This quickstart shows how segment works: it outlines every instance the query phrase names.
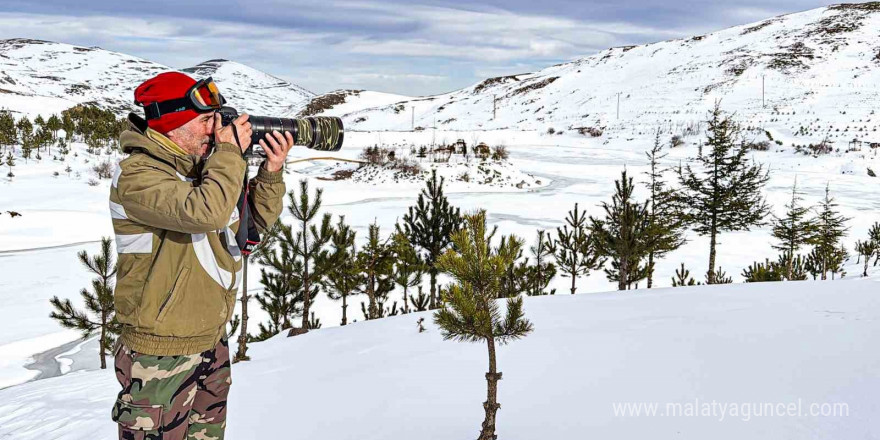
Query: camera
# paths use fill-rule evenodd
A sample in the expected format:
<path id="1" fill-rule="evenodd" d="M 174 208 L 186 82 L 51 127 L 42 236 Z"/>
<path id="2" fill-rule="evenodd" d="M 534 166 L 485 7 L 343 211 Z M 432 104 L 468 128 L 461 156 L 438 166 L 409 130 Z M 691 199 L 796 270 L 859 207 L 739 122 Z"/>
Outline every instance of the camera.
<path id="1" fill-rule="evenodd" d="M 290 132 L 294 140 L 294 144 L 321 151 L 338 151 L 342 146 L 344 134 L 344 127 L 341 119 L 337 117 L 307 117 L 298 119 L 261 116 L 250 115 L 248 119 L 252 127 L 252 132 L 250 144 L 244 154 L 245 158 L 260 157 L 267 157 L 259 145 L 259 140 L 264 139 L 267 134 L 276 130 L 283 133 Z M 223 106 L 218 112 L 221 116 L 221 126 L 228 126 L 240 115 L 235 108 Z"/>

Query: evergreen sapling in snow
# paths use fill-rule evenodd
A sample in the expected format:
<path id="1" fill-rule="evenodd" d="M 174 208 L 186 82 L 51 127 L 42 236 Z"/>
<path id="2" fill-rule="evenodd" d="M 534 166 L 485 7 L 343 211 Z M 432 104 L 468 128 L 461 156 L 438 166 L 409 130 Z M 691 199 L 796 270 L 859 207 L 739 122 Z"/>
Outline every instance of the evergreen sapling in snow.
<path id="1" fill-rule="evenodd" d="M 685 216 L 677 192 L 667 185 L 664 180 L 664 174 L 669 170 L 660 168 L 659 162 L 667 156 L 660 141 L 660 129 L 655 134 L 654 146 L 646 153 L 649 163 L 648 179 L 646 186 L 649 191 L 648 206 L 648 224 L 645 234 L 645 242 L 648 246 L 647 263 L 647 289 L 652 288 L 655 265 L 655 261 L 663 258 L 666 254 L 680 248 L 685 242 L 684 234 Z"/>
<path id="2" fill-rule="evenodd" d="M 260 322 L 259 327 L 260 333 L 252 339 L 258 341 L 264 340 L 284 330 L 292 327 L 292 319 L 302 314 L 303 295 L 301 274 L 303 270 L 301 261 L 295 249 L 296 241 L 290 226 L 279 223 L 279 228 L 276 248 L 267 248 L 261 259 L 264 266 L 261 270 L 261 282 L 264 290 L 256 298 L 262 309 L 269 314 L 269 322 L 265 325 Z"/>
<path id="3" fill-rule="evenodd" d="M 330 299 L 336 301 L 341 300 L 342 314 L 341 325 L 347 325 L 348 321 L 347 311 L 348 303 L 348 297 L 355 293 L 361 279 L 358 266 L 355 260 L 357 254 L 355 246 L 356 233 L 345 221 L 345 217 L 341 215 L 334 229 L 330 244 L 331 251 L 327 254 L 329 269 L 323 283 Z"/>
<path id="4" fill-rule="evenodd" d="M 410 313 L 409 298 L 410 288 L 420 286 L 426 268 L 424 263 L 408 238 L 399 227 L 391 236 L 391 246 L 394 257 L 393 274 L 394 282 L 403 288 L 403 306 L 402 313 Z"/>
<path id="5" fill-rule="evenodd" d="M 835 274 L 842 271 L 842 265 L 848 256 L 847 250 L 843 247 L 842 240 L 846 235 L 848 229 L 845 225 L 849 219 L 839 213 L 835 199 L 830 196 L 830 186 L 826 184 L 825 197 L 820 203 L 815 221 L 817 225 L 813 251 L 808 258 L 814 274 L 820 275 L 822 280 L 826 280 L 828 271 L 832 273 L 832 280 Z"/>
<path id="6" fill-rule="evenodd" d="M 859 259 L 856 263 L 863 262 L 863 277 L 867 277 L 867 272 L 871 259 L 875 259 L 873 265 L 876 266 L 880 257 L 880 223 L 875 222 L 869 230 L 869 238 L 864 241 L 857 241 L 856 246 L 856 250 Z"/>
<path id="7" fill-rule="evenodd" d="M 250 253 L 243 255 L 242 285 L 241 306 L 241 315 L 240 322 L 241 330 L 238 340 L 238 348 L 233 358 L 233 362 L 245 361 L 251 359 L 247 356 L 248 344 L 250 337 L 248 330 L 249 315 L 248 310 L 250 297 L 248 289 L 248 281 L 249 263 L 252 258 L 261 263 L 269 252 L 273 252 L 273 248 L 281 231 L 281 224 L 280 220 L 276 220 L 276 222 L 262 234 L 261 241 Z M 230 335 L 235 331 L 230 331 Z"/>
<path id="8" fill-rule="evenodd" d="M 760 164 L 752 164 L 746 156 L 748 151 L 744 143 L 737 144 L 738 129 L 730 116 L 723 115 L 720 106 L 716 105 L 708 122 L 707 152 L 696 159 L 702 170 L 695 170 L 688 164 L 678 169 L 679 181 L 684 190 L 683 201 L 688 208 L 686 218 L 700 236 L 710 236 L 709 261 L 706 277 L 707 284 L 716 284 L 729 278 L 717 276 L 715 270 L 718 235 L 728 231 L 748 231 L 752 227 L 761 225 L 770 208 L 762 196 L 762 190 L 769 177 Z"/>
<path id="9" fill-rule="evenodd" d="M 533 330 L 532 323 L 524 317 L 522 296 L 507 299 L 504 316 L 496 300 L 501 290 L 501 282 L 506 270 L 514 262 L 523 242 L 515 236 L 506 237 L 496 248 L 490 243 L 497 229 L 487 232 L 485 210 L 465 217 L 465 226 L 452 234 L 454 246 L 440 257 L 437 263 L 440 270 L 449 274 L 454 280 L 445 296 L 442 308 L 434 313 L 434 322 L 440 328 L 443 338 L 464 342 L 485 343 L 488 349 L 489 370 L 486 374 L 487 386 L 487 398 L 483 405 L 485 414 L 478 440 L 495 440 L 496 415 L 500 405 L 497 400 L 497 389 L 502 373 L 497 370 L 496 343 L 504 344 L 527 335 Z"/>
<path id="10" fill-rule="evenodd" d="M 552 295 L 556 293 L 556 289 L 547 290 L 549 284 L 556 275 L 556 267 L 554 263 L 550 261 L 555 252 L 553 241 L 547 233 L 543 230 L 538 230 L 535 245 L 530 247 L 530 252 L 535 261 L 535 265 L 527 265 L 526 280 L 526 294 L 530 296 Z"/>
<path id="11" fill-rule="evenodd" d="M 605 219 L 590 218 L 591 228 L 597 254 L 612 259 L 612 268 L 605 270 L 609 280 L 618 282 L 618 290 L 628 290 L 639 281 L 647 277 L 649 269 L 643 262 L 650 252 L 650 245 L 647 241 L 650 237 L 648 233 L 649 219 L 647 202 L 639 203 L 634 201 L 633 193 L 634 189 L 633 180 L 624 170 L 621 174 L 621 179 L 615 181 L 615 192 L 610 205 L 603 201 L 601 205 L 605 213 Z"/>
<path id="12" fill-rule="evenodd" d="M 594 242 L 589 231 L 586 213 L 578 210 L 578 204 L 576 203 L 574 209 L 567 214 L 566 223 L 562 228 L 557 228 L 557 237 L 553 243 L 553 247 L 555 250 L 554 257 L 559 270 L 571 279 L 570 294 L 576 294 L 576 281 L 579 276 L 588 276 L 590 271 L 599 269 L 603 266 L 605 261 L 595 251 Z"/>
<path id="13" fill-rule="evenodd" d="M 388 300 L 388 294 L 394 289 L 393 268 L 394 255 L 388 240 L 380 241 L 380 227 L 375 222 L 369 226 L 368 239 L 366 244 L 357 255 L 357 262 L 361 275 L 361 279 L 358 292 L 367 295 L 368 303 L 360 303 L 365 319 L 370 320 L 376 319 L 397 314 L 397 301 L 393 302 L 392 306 L 387 309 L 385 305 Z"/>
<path id="14" fill-rule="evenodd" d="M 785 205 L 786 211 L 783 217 L 774 216 L 772 234 L 777 241 L 772 247 L 782 252 L 786 265 L 783 272 L 784 278 L 790 280 L 794 279 L 794 265 L 798 257 L 797 253 L 802 247 L 814 244 L 816 239 L 817 225 L 815 220 L 808 217 L 811 208 L 802 205 L 801 193 L 797 191 L 797 180 L 795 179 L 792 188 L 791 201 Z"/>
<path id="15" fill-rule="evenodd" d="M 293 249 L 297 257 L 301 261 L 299 277 L 301 281 L 303 290 L 302 317 L 301 327 L 290 329 L 288 336 L 294 336 L 308 332 L 310 328 L 310 307 L 314 298 L 318 295 L 322 281 L 328 269 L 328 264 L 320 264 L 327 261 L 325 245 L 332 239 L 331 214 L 324 214 L 319 225 L 314 223 L 322 204 L 322 189 L 317 189 L 313 199 L 308 195 L 308 180 L 300 180 L 300 192 L 298 200 L 293 191 L 289 193 L 290 204 L 289 210 L 295 219 L 294 225 L 297 229 Z"/>
<path id="16" fill-rule="evenodd" d="M 432 175 L 419 195 L 415 206 L 410 207 L 403 218 L 402 232 L 406 235 L 414 246 L 422 251 L 422 257 L 427 267 L 430 278 L 430 287 L 429 306 L 432 310 L 437 307 L 437 273 L 436 262 L 439 257 L 451 244 L 450 236 L 459 226 L 461 222 L 460 210 L 451 206 L 443 191 L 444 178 L 437 179 L 436 170 L 432 170 Z"/>
<path id="17" fill-rule="evenodd" d="M 77 254 L 78 259 L 89 271 L 97 276 L 92 282 L 92 290 L 82 289 L 80 293 L 84 302 L 86 311 L 77 310 L 68 299 L 61 300 L 58 296 L 54 296 L 50 301 L 55 310 L 49 316 L 58 321 L 63 327 L 82 331 L 84 339 L 99 331 L 99 346 L 100 368 L 106 370 L 106 355 L 112 348 L 116 336 L 121 330 L 121 325 L 115 320 L 114 297 L 114 288 L 112 281 L 116 276 L 117 267 L 113 260 L 111 248 L 111 240 L 108 236 L 101 239 L 100 253 L 90 257 L 85 250 Z"/>

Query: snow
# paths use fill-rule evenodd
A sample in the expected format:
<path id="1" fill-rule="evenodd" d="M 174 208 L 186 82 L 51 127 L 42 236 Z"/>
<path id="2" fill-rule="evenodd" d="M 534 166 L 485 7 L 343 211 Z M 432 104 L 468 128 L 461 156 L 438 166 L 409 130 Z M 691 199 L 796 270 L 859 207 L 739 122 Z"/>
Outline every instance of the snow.
<path id="1" fill-rule="evenodd" d="M 878 279 L 855 279 L 831 282 L 801 282 L 658 289 L 634 294 L 608 293 L 527 298 L 524 310 L 536 329 L 529 337 L 498 348 L 498 364 L 504 378 L 499 384 L 498 436 L 505 439 L 626 438 L 872 438 L 880 434 L 880 427 L 873 420 L 880 406 L 874 397 L 880 390 L 880 381 L 873 372 L 880 366 L 880 353 L 864 349 L 880 343 L 880 298 L 876 294 Z M 482 417 L 487 359 L 485 345 L 444 341 L 427 312 L 319 330 L 294 338 L 280 336 L 251 347 L 252 361 L 233 365 L 227 433 L 229 438 L 273 438 L 286 435 L 332 440 L 351 439 L 475 438 Z M 0 390 L 0 438 L 13 435 L 17 439 L 111 439 L 117 434 L 108 414 L 118 390 L 112 370 L 76 373 Z M 801 402 L 805 412 L 812 403 L 846 403 L 849 412 L 843 416 L 753 416 L 747 421 L 740 417 L 615 416 L 613 404 L 630 402 L 691 403 L 695 401 L 744 404 Z M 425 316 L 427 332 L 418 334 L 416 320 Z"/>
<path id="2" fill-rule="evenodd" d="M 0 41 L 0 108 L 13 111 L 18 119 L 22 113 L 32 119 L 39 115 L 59 114 L 62 110 L 81 103 L 93 103 L 112 109 L 121 116 L 134 109 L 133 90 L 140 83 L 160 73 L 177 69 L 147 60 L 95 47 L 90 48 L 38 40 L 10 39 Z M 193 67 L 179 69 L 198 79 L 213 75 L 230 105 L 244 111 L 259 115 L 292 116 L 315 95 L 303 88 L 236 62 L 224 60 L 210 60 Z"/>

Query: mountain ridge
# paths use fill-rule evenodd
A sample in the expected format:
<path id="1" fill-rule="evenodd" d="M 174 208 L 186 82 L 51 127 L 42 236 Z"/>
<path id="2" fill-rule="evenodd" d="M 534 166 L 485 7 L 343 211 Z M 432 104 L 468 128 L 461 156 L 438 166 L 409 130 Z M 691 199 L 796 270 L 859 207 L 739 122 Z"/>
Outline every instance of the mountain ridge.
<path id="1" fill-rule="evenodd" d="M 219 59 L 208 60 L 194 66 L 177 69 L 134 56 L 97 47 L 87 47 L 36 39 L 13 38 L 0 41 L 0 107 L 33 117 L 39 114 L 51 114 L 79 104 L 92 104 L 112 110 L 121 116 L 138 108 L 132 100 L 133 89 L 144 80 L 166 71 L 179 71 L 191 74 L 197 78 L 213 76 L 230 104 L 242 111 L 257 114 L 288 116 L 294 114 L 312 98 L 315 94 L 295 84 L 234 61 Z"/>

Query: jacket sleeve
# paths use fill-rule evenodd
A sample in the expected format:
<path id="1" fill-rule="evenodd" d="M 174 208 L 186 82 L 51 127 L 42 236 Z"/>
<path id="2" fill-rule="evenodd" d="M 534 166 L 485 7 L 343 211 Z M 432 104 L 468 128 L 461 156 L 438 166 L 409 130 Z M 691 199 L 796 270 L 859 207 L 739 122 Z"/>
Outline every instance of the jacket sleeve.
<path id="1" fill-rule="evenodd" d="M 283 209 L 283 197 L 286 191 L 285 184 L 283 180 L 283 171 L 271 172 L 265 169 L 265 163 L 260 166 L 256 177 L 251 181 L 250 196 L 253 201 L 254 213 L 254 220 L 259 232 L 264 233 L 279 217 Z"/>
<path id="2" fill-rule="evenodd" d="M 219 143 L 204 165 L 201 184 L 196 186 L 149 163 L 137 161 L 122 169 L 117 188 L 117 196 L 129 219 L 148 226 L 186 233 L 202 233 L 219 229 L 227 225 L 240 195 L 246 167 L 246 163 L 238 147 L 228 143 Z"/>

